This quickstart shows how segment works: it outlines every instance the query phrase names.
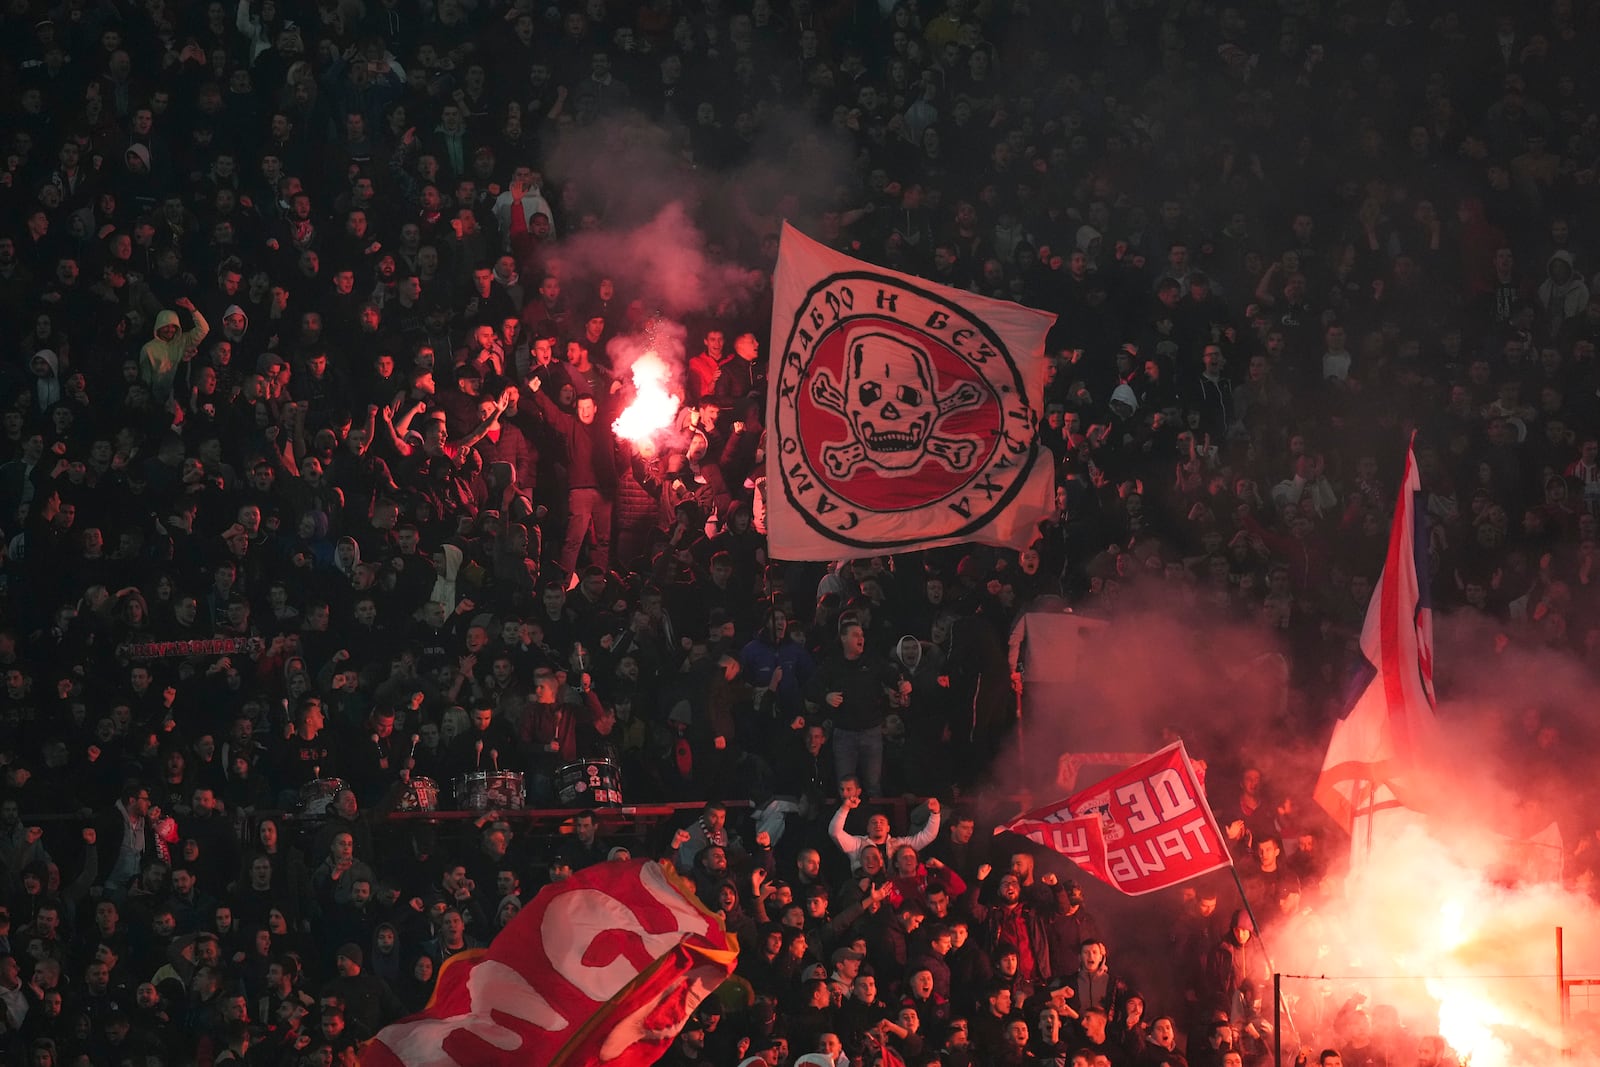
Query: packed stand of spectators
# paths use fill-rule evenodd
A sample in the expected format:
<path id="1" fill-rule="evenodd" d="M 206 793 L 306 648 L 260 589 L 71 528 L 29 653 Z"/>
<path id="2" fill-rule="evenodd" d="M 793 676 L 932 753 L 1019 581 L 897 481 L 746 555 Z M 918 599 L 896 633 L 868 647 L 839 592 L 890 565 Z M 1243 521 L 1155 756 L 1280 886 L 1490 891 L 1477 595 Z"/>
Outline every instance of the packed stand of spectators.
<path id="1" fill-rule="evenodd" d="M 556 847 L 488 807 L 465 834 L 380 816 L 486 766 L 523 773 L 528 806 L 558 805 L 564 766 L 611 758 L 629 802 L 732 800 L 637 846 L 674 859 L 745 945 L 736 982 L 675 1043 L 668 1064 L 1067 1064 L 1083 1067 L 1252 1067 L 1270 1058 L 1251 921 L 1208 887 L 1193 892 L 1164 952 L 1125 959 L 1058 863 L 989 844 L 971 809 L 920 805 L 906 827 L 859 798 L 972 796 L 1015 714 L 1006 644 L 1019 611 L 1046 596 L 1107 616 L 1131 595 L 1249 629 L 1290 664 L 1284 727 L 1314 738 L 1335 713 L 1382 552 L 1406 431 L 1417 429 L 1436 607 L 1489 617 L 1501 640 L 1600 661 L 1594 566 L 1600 482 L 1600 279 L 1591 241 L 1600 135 L 1589 62 L 1595 3 L 1388 5 L 1063 3 L 1052 0 L 516 0 L 239 0 L 12 0 L 0 18 L 0 137 L 0 521 L 5 559 L 0 654 L 0 1029 L 6 1061 L 33 1064 L 348 1064 L 358 1041 L 424 1003 L 442 961 L 491 937 L 543 883 L 618 854 L 583 814 Z M 764 552 L 762 286 L 690 317 L 684 417 L 658 449 L 618 442 L 608 428 L 632 388 L 610 361 L 611 341 L 648 332 L 657 294 L 562 260 L 569 243 L 615 232 L 604 157 L 547 180 L 550 159 L 607 122 L 653 122 L 686 176 L 786 167 L 799 194 L 732 193 L 690 205 L 714 252 L 757 278 L 773 266 L 779 218 L 863 259 L 1058 312 L 1041 436 L 1059 471 L 1058 510 L 1022 554 L 974 547 L 820 566 L 774 563 Z M 1299 823 L 1291 782 L 1264 786 L 1218 751 L 1212 780 L 1246 783 L 1219 808 L 1248 863 L 1258 916 L 1304 916 L 1328 847 Z M 1354 1067 L 1426 1057 L 1354 1007 L 1317 1033 Z M 1532 707 L 1509 725 L 1509 744 L 1554 760 L 1565 726 Z"/>

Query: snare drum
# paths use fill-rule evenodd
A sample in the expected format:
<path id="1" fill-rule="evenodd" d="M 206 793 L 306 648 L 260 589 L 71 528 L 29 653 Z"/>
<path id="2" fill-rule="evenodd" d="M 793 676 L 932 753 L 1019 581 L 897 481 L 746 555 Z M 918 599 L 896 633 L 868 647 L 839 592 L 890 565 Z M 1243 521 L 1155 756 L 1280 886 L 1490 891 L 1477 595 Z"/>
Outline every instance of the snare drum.
<path id="1" fill-rule="evenodd" d="M 413 812 L 433 812 L 438 809 L 439 789 L 433 779 L 423 776 L 411 777 L 402 791 L 396 807 L 396 811 Z"/>
<path id="2" fill-rule="evenodd" d="M 328 814 L 338 793 L 345 789 L 345 783 L 340 778 L 318 778 L 308 782 L 301 787 L 299 795 L 299 807 L 302 815 L 320 817 Z"/>
<path id="3" fill-rule="evenodd" d="M 456 777 L 454 788 L 454 796 L 457 809 L 478 811 L 507 810 L 522 810 L 525 806 L 524 776 L 521 772 L 505 771 L 478 771 Z"/>
<path id="4" fill-rule="evenodd" d="M 562 807 L 595 807 L 620 806 L 624 804 L 621 771 L 617 763 L 609 759 L 594 759 L 565 765 L 558 770 L 558 797 Z"/>

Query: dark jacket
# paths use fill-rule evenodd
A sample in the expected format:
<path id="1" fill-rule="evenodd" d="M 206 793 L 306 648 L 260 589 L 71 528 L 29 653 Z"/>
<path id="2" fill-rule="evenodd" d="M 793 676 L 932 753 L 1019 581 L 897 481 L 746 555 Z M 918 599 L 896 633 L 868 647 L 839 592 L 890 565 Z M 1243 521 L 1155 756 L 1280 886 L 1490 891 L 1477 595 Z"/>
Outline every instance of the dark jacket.
<path id="1" fill-rule="evenodd" d="M 876 728 L 883 724 L 887 705 L 885 688 L 893 679 L 893 673 L 887 664 L 867 653 L 851 661 L 841 654 L 822 661 L 807 688 L 807 701 L 817 706 L 817 719 L 832 718 L 835 728 L 857 731 Z M 825 698 L 831 692 L 843 693 L 843 701 L 838 708 L 829 707 Z"/>
<path id="2" fill-rule="evenodd" d="M 1002 940 L 1026 949 L 1020 972 L 1025 979 L 1036 980 L 1053 975 L 1048 928 L 1044 917 L 1032 906 L 1022 901 L 1010 906 L 999 903 L 984 906 L 974 899 L 970 909 L 980 925 L 973 934 L 991 958 Z"/>
<path id="3" fill-rule="evenodd" d="M 97 856 L 102 877 L 108 877 L 115 867 L 129 826 L 120 799 L 111 809 L 98 815 L 95 820 Z M 140 867 L 159 858 L 157 847 L 155 826 L 147 818 Z"/>
<path id="4" fill-rule="evenodd" d="M 395 993 L 383 979 L 363 972 L 352 976 L 342 976 L 332 979 L 327 986 L 327 991 L 338 995 L 345 1001 L 347 1018 L 354 1035 L 362 1039 L 375 1035 L 383 1026 L 404 1014 L 405 1010 Z"/>
<path id="5" fill-rule="evenodd" d="M 565 445 L 569 489 L 597 489 L 607 496 L 615 495 L 618 479 L 613 447 L 613 435 L 608 423 L 599 413 L 590 424 L 585 424 L 575 415 L 564 411 L 541 390 L 533 393 L 542 414 Z"/>

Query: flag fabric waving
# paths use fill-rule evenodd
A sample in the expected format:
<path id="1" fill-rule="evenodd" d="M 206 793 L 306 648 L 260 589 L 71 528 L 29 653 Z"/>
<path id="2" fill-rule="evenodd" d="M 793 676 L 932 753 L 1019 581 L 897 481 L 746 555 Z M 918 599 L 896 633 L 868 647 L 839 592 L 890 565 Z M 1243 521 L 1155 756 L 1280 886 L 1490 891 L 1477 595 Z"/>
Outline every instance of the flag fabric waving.
<path id="1" fill-rule="evenodd" d="M 1360 643 L 1365 663 L 1357 699 L 1346 716 L 1336 724 L 1314 792 L 1315 799 L 1345 830 L 1351 830 L 1356 820 L 1386 811 L 1422 810 L 1417 796 L 1422 755 L 1434 732 L 1433 637 L 1431 603 L 1428 588 L 1424 515 L 1419 506 L 1421 487 L 1413 447 L 1408 447 L 1404 474 L 1391 527 L 1385 564 L 1369 603 Z"/>
<path id="2" fill-rule="evenodd" d="M 1181 742 L 1177 742 L 1064 800 L 1020 815 L 995 831 L 1012 831 L 1057 851 L 1091 875 L 1129 895 L 1141 895 L 1163 889 L 1233 864 L 1225 837 L 1207 803 L 1200 780 Z"/>
<path id="3" fill-rule="evenodd" d="M 1044 340 L 1055 316 L 1008 302 L 990 299 L 859 262 L 784 226 L 775 276 L 772 345 L 776 370 L 769 378 L 767 445 L 767 529 L 771 556 L 789 560 L 835 560 L 849 555 L 918 549 L 970 541 L 1024 548 L 1054 505 L 1053 463 L 1037 441 L 1044 382 Z"/>
<path id="4" fill-rule="evenodd" d="M 694 898 L 693 889 L 663 864 L 641 860 L 600 863 L 542 890 L 484 950 L 473 950 L 451 957 L 439 972 L 433 997 L 424 1012 L 384 1028 L 359 1051 L 362 1067 L 509 1067 L 530 1064 L 552 1067 L 647 1067 L 664 1054 L 701 1000 L 733 973 L 739 946 L 720 921 Z"/>

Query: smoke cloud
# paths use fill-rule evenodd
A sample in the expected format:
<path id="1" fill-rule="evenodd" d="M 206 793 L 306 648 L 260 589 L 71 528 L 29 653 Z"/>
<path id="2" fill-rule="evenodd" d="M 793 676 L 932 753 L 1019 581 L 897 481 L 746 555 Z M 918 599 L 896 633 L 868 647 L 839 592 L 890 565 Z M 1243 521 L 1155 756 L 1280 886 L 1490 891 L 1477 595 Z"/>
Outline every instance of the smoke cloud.
<path id="1" fill-rule="evenodd" d="M 1259 768 L 1271 788 L 1287 788 L 1320 766 L 1321 747 L 1294 742 L 1296 734 L 1315 732 L 1303 722 L 1309 712 L 1290 701 L 1282 645 L 1258 626 L 1221 620 L 1208 608 L 1171 603 L 1169 593 L 1135 584 L 1118 604 L 1113 624 L 1088 636 L 1079 653 L 1047 645 L 1028 648 L 1022 742 L 1013 759 L 1002 760 L 1005 792 L 1017 789 L 1016 767 L 1026 768 L 1025 784 L 1043 802 L 1053 796 L 1058 752 L 1153 750 L 1172 735 L 1181 736 L 1193 757 L 1209 759 L 1217 770 L 1212 789 L 1230 787 L 1245 766 Z M 1068 678 L 1059 674 L 1064 664 L 1071 664 Z"/>
<path id="2" fill-rule="evenodd" d="M 686 203 L 675 201 L 662 206 L 652 219 L 627 230 L 597 229 L 580 233 L 564 241 L 554 262 L 557 272 L 568 276 L 611 276 L 622 292 L 645 299 L 649 308 L 680 317 L 712 308 L 735 310 L 748 306 L 765 285 L 763 273 L 728 260 L 707 246 L 706 237 L 689 215 Z"/>
<path id="3" fill-rule="evenodd" d="M 626 296 L 645 299 L 650 308 L 680 319 L 708 312 L 719 317 L 745 316 L 760 304 L 773 262 L 763 240 L 776 235 L 785 217 L 797 225 L 821 207 L 838 201 L 838 180 L 851 166 L 847 152 L 808 123 L 775 117 L 760 136 L 742 147 L 743 161 L 721 171 L 695 163 L 689 131 L 665 127 L 634 113 L 566 132 L 550 152 L 545 172 L 563 192 L 563 238 L 554 250 L 553 269 L 566 276 L 612 276 Z"/>
<path id="4" fill-rule="evenodd" d="M 1354 842 L 1352 862 L 1335 862 L 1321 884 L 1304 886 L 1301 914 L 1280 913 L 1276 902 L 1255 901 L 1266 950 L 1285 979 L 1285 993 L 1303 1041 L 1343 1048 L 1361 1025 L 1354 1008 L 1361 1007 L 1387 1041 L 1403 1043 L 1407 1066 L 1417 1038 L 1440 1033 L 1477 1067 L 1562 1062 L 1562 1046 L 1593 1062 L 1600 1022 L 1581 986 L 1563 1039 L 1555 952 L 1557 926 L 1565 928 L 1566 975 L 1600 977 L 1600 923 L 1590 874 L 1573 869 L 1572 846 L 1583 839 L 1596 846 L 1594 795 L 1583 766 L 1594 732 L 1586 715 L 1592 682 L 1568 653 L 1506 643 L 1507 625 L 1460 615 L 1441 620 L 1436 635 L 1440 706 L 1433 809 L 1428 816 L 1379 822 L 1369 861 L 1364 839 Z M 1353 633 L 1323 633 L 1320 671 L 1301 645 L 1294 690 L 1282 688 L 1281 636 L 1250 620 L 1218 625 L 1216 608 L 1176 594 L 1177 587 L 1153 580 L 1132 583 L 1111 624 L 1074 657 L 1055 647 L 1039 650 L 1051 665 L 1070 658 L 1081 666 L 1071 682 L 1027 680 L 1033 690 L 1023 726 L 1026 747 L 1001 764 L 1008 776 L 1000 791 L 1016 792 L 1015 769 L 1025 768 L 1031 804 L 1043 804 L 1064 794 L 1052 781 L 1056 755 L 1061 751 L 1152 750 L 1177 733 L 1194 756 L 1209 760 L 1208 795 L 1222 822 L 1239 810 L 1239 773 L 1248 766 L 1263 772 L 1262 802 L 1293 797 L 1296 824 L 1317 828 L 1325 846 L 1342 855 L 1348 840 L 1313 807 L 1310 797 L 1355 648 Z M 1129 900 L 1087 884 L 1092 906 L 1111 917 L 1113 944 L 1125 970 L 1151 988 L 1155 1006 L 1171 1006 L 1164 973 L 1144 973 L 1166 952 L 1165 929 L 1181 908 L 1180 892 Z M 1231 878 L 1219 885 L 1220 912 L 1238 906 Z M 1087 771 L 1077 785 L 1089 785 L 1101 772 Z"/>

